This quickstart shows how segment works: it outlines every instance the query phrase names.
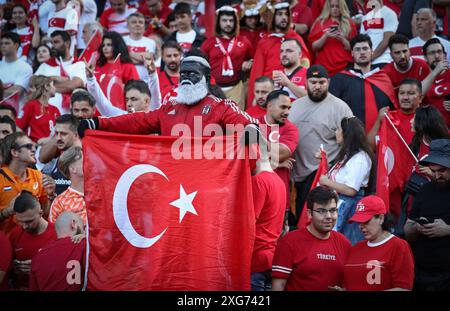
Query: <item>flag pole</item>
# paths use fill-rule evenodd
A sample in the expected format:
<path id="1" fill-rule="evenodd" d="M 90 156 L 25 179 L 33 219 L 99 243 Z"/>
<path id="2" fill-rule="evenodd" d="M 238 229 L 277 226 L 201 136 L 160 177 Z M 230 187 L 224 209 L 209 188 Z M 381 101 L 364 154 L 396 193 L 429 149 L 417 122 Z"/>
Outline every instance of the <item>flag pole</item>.
<path id="1" fill-rule="evenodd" d="M 15 91 L 15 92 L 11 94 L 7 97 L 1 100 L 0 103 L 1 104 L 9 100 L 10 99 L 11 99 L 18 94 L 19 91 Z"/>
<path id="2" fill-rule="evenodd" d="M 121 53 L 118 53 L 118 54 L 115 59 L 113 63 L 115 64 L 121 55 Z"/>
<path id="3" fill-rule="evenodd" d="M 411 155 L 412 155 L 416 162 L 417 164 L 418 160 L 417 158 L 411 150 L 409 146 L 405 141 L 402 136 L 397 129 L 387 114 L 388 113 L 384 113 L 385 117 L 388 121 L 392 127 L 393 127 L 396 133 L 403 143 L 407 148 L 407 149 Z"/>

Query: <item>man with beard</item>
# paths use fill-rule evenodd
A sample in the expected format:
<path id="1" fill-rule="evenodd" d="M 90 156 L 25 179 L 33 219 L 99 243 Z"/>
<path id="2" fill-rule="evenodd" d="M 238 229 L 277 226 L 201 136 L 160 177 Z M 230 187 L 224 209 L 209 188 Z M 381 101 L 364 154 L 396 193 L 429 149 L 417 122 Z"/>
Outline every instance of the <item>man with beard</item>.
<path id="1" fill-rule="evenodd" d="M 297 100 L 293 104 L 288 119 L 298 128 L 299 136 L 298 145 L 294 154 L 295 162 L 293 170 L 293 178 L 297 192 L 296 211 L 290 214 L 289 221 L 290 225 L 297 226 L 297 218 L 301 215 L 301 211 L 304 205 L 305 199 L 310 189 L 320 161 L 315 155 L 322 143 L 327 154 L 327 158 L 330 162 L 335 160 L 340 148 L 336 140 L 335 132 L 343 118 L 353 116 L 352 112 L 346 103 L 328 92 L 329 79 L 326 69 L 320 65 L 314 65 L 307 70 L 307 89 L 308 95 Z"/>
<path id="2" fill-rule="evenodd" d="M 78 130 L 80 137 L 84 137 L 84 131 L 88 129 L 133 134 L 146 134 L 157 133 L 163 136 L 176 136 L 187 135 L 182 131 L 176 130 L 176 126 L 182 125 L 190 129 L 190 135 L 197 135 L 193 128 L 201 129 L 203 134 L 203 129 L 210 124 L 216 124 L 225 131 L 226 125 L 236 125 L 240 124 L 245 126 L 258 123 L 258 121 L 239 109 L 233 101 L 220 99 L 211 94 L 210 75 L 210 66 L 204 57 L 192 56 L 188 54 L 181 63 L 180 78 L 180 83 L 176 100 L 172 100 L 158 110 L 147 112 L 141 112 L 109 118 L 95 118 L 81 121 Z"/>
<path id="3" fill-rule="evenodd" d="M 281 65 L 280 54 L 281 43 L 285 40 L 294 38 L 301 44 L 302 58 L 301 63 L 306 66 L 308 66 L 310 62 L 310 55 L 302 38 L 295 31 L 291 29 L 291 18 L 289 3 L 285 2 L 281 2 L 274 5 L 267 4 L 270 16 L 268 24 L 269 28 L 268 34 L 265 38 L 261 39 L 257 45 L 249 81 L 249 94 L 247 102 L 249 107 L 253 103 L 254 83 L 255 79 L 263 75 L 271 77 L 273 76 L 273 71 L 279 70 L 283 70 L 283 66 Z"/>
<path id="4" fill-rule="evenodd" d="M 77 127 L 79 123 L 79 119 L 72 115 L 68 114 L 60 116 L 56 119 L 55 134 L 49 141 L 42 146 L 39 152 L 39 158 L 42 163 L 46 163 L 42 170 L 42 171 L 54 179 L 56 183 L 56 188 L 55 192 L 57 196 L 64 191 L 71 185 L 71 181 L 59 169 L 58 164 L 61 153 L 73 146 L 81 146 L 81 142 L 77 133 Z"/>
<path id="5" fill-rule="evenodd" d="M 274 256 L 272 268 L 272 291 L 327 291 L 332 286 L 342 286 L 343 280 L 344 264 L 351 247 L 350 243 L 346 237 L 340 233 L 332 230 L 337 221 L 338 211 L 337 207 L 338 197 L 336 191 L 320 186 L 314 189 L 309 193 L 307 202 L 308 216 L 310 223 L 306 228 L 290 232 L 279 241 Z"/>
<path id="6" fill-rule="evenodd" d="M 28 136 L 21 132 L 16 132 L 9 135 L 2 140 L 3 148 L 3 165 L 0 171 L 0 230 L 5 233 L 9 233 L 16 223 L 12 203 L 17 195 L 25 190 L 28 191 L 38 199 L 42 209 L 46 215 L 48 215 L 49 205 L 49 197 L 54 195 L 55 186 L 47 181 L 41 172 L 29 167 L 36 163 L 35 150 L 35 145 Z"/>
<path id="7" fill-rule="evenodd" d="M 286 39 L 281 43 L 280 57 L 282 66 L 284 67 L 284 71 L 274 71 L 273 76 L 275 85 L 282 89 L 287 91 L 292 101 L 304 96 L 307 94 L 305 86 L 306 86 L 306 76 L 307 68 L 300 66 L 300 61 L 302 53 L 300 43 L 295 39 Z"/>
<path id="8" fill-rule="evenodd" d="M 246 111 L 251 117 L 258 118 L 263 117 L 266 113 L 266 102 L 268 94 L 274 90 L 274 83 L 272 79 L 266 76 L 262 76 L 255 79 L 254 94 L 253 105 L 247 108 Z"/>
<path id="9" fill-rule="evenodd" d="M 372 68 L 371 61 L 373 52 L 371 40 L 369 36 L 360 34 L 353 38 L 350 43 L 354 63 L 349 65 L 347 69 L 333 76 L 331 79 L 329 90 L 332 94 L 345 101 L 352 110 L 354 115 L 360 119 L 364 124 L 367 132 L 372 128 L 377 118 L 378 113 L 381 108 L 388 106 L 392 109 L 396 108 L 397 104 L 397 99 L 389 77 L 379 68 Z"/>
<path id="10" fill-rule="evenodd" d="M 261 127 L 261 131 L 270 145 L 270 156 L 271 164 L 277 174 L 284 183 L 286 191 L 286 209 L 289 209 L 290 201 L 290 173 L 294 164 L 294 159 L 291 157 L 295 151 L 298 143 L 298 130 L 296 126 L 287 119 L 289 115 L 292 105 L 289 93 L 283 90 L 274 90 L 267 97 L 266 103 L 267 111 L 265 115 L 259 119 Z"/>
<path id="11" fill-rule="evenodd" d="M 448 127 L 450 127 L 450 90 L 448 86 L 450 79 L 449 61 L 446 59 L 447 53 L 441 41 L 437 38 L 433 38 L 428 40 L 423 47 L 423 52 L 425 56 L 426 60 L 432 71 L 423 82 L 423 86 L 424 90 L 429 90 L 427 94 L 426 101 L 430 103 L 438 109 L 442 115 Z"/>
<path id="12" fill-rule="evenodd" d="M 450 290 L 450 209 L 448 203 L 450 199 L 450 139 L 439 139 L 431 141 L 429 154 L 418 164 L 428 166 L 434 174 L 434 181 L 427 183 L 421 187 L 413 202 L 412 210 L 404 227 L 405 235 L 407 240 L 413 242 L 413 250 L 415 265 L 415 277 L 414 290 L 446 291 Z"/>
<path id="13" fill-rule="evenodd" d="M 56 30 L 51 34 L 53 50 L 55 57 L 40 65 L 35 75 L 41 75 L 51 77 L 57 92 L 54 97 L 49 99 L 49 103 L 57 107 L 62 115 L 70 112 L 70 96 L 73 91 L 78 88 L 83 88 L 86 82 L 85 66 L 84 62 L 76 62 L 74 58 L 70 56 L 70 35 L 65 31 Z"/>
<path id="14" fill-rule="evenodd" d="M 96 110 L 96 101 L 90 93 L 83 89 L 79 89 L 72 93 L 71 100 L 71 114 L 80 120 L 82 119 L 86 119 L 94 117 Z"/>
<path id="15" fill-rule="evenodd" d="M 421 59 L 412 57 L 408 45 L 409 41 L 407 37 L 400 34 L 396 34 L 389 39 L 389 44 L 390 54 L 393 60 L 392 62 L 383 67 L 383 71 L 388 75 L 392 82 L 394 88 L 398 93 L 398 88 L 402 80 L 406 78 L 414 78 L 419 81 L 423 81 L 427 77 L 430 72 L 430 70 L 426 62 Z"/>
<path id="16" fill-rule="evenodd" d="M 18 224 L 12 231 L 9 238 L 13 249 L 13 275 L 12 273 L 13 287 L 16 290 L 28 290 L 32 259 L 40 250 L 48 244 L 56 239 L 55 226 L 43 218 L 43 212 L 39 202 L 33 194 L 27 191 L 22 191 L 20 195 L 14 200 L 14 211 L 16 215 L 16 219 Z"/>
<path id="17" fill-rule="evenodd" d="M 170 92 L 178 87 L 180 75 L 180 66 L 181 62 L 182 50 L 181 46 L 175 41 L 167 41 L 162 45 L 161 50 L 162 56 L 162 60 L 164 64 L 164 70 L 157 69 L 158 73 L 159 82 L 160 86 L 161 98 L 164 99 Z"/>
<path id="18" fill-rule="evenodd" d="M 83 286 L 85 264 L 86 242 L 84 239 L 79 240 L 85 233 L 84 226 L 80 216 L 72 212 L 63 212 L 57 219 L 54 225 L 57 237 L 58 238 L 45 246 L 33 257 L 32 261 L 29 290 L 33 291 L 80 291 Z"/>
<path id="19" fill-rule="evenodd" d="M 65 0 L 50 0 L 55 5 L 50 10 L 48 17 L 48 28 L 47 32 L 48 36 L 52 37 L 52 33 L 59 30 L 62 31 L 66 31 L 71 37 L 71 42 L 69 51 L 72 58 L 75 54 L 75 47 L 77 43 L 77 36 L 79 21 L 79 17 L 77 12 L 72 5 L 67 4 Z"/>
<path id="20" fill-rule="evenodd" d="M 216 79 L 216 84 L 220 87 L 227 97 L 238 103 L 239 107 L 243 110 L 245 106 L 243 95 L 243 81 L 242 83 L 243 72 L 250 71 L 253 61 L 254 50 L 247 38 L 239 34 L 239 27 L 237 10 L 229 6 L 223 6 L 216 11 L 216 15 L 215 36 L 209 38 L 202 43 L 201 50 L 209 57 L 211 68 L 211 75 Z"/>

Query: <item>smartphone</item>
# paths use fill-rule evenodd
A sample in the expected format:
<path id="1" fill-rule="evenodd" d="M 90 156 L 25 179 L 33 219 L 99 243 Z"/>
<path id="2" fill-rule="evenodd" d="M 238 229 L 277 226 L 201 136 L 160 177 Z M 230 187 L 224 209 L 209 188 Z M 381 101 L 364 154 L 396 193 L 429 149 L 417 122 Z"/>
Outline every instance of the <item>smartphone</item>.
<path id="1" fill-rule="evenodd" d="M 414 220 L 421 225 L 427 224 L 431 222 L 426 218 L 425 217 L 421 217 Z"/>
<path id="2" fill-rule="evenodd" d="M 336 25 L 332 25 L 331 27 L 330 25 L 330 30 L 333 31 L 337 31 L 338 30 L 338 26 Z"/>

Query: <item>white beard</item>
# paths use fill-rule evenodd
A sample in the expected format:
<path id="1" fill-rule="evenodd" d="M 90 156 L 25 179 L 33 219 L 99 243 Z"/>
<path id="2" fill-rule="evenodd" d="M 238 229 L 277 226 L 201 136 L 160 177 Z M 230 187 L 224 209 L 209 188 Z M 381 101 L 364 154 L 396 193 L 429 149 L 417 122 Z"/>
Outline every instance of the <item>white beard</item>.
<path id="1" fill-rule="evenodd" d="M 178 86 L 176 102 L 181 104 L 192 105 L 198 102 L 207 96 L 208 92 L 208 87 L 204 75 L 199 82 L 195 84 L 189 83 L 185 84 L 181 84 Z"/>

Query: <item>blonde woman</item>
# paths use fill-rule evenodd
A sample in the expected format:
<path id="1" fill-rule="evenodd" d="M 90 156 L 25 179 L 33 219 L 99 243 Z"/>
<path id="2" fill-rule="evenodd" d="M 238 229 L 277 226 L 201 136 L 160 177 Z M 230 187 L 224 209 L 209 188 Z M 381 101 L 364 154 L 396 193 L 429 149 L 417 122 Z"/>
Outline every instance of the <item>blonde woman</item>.
<path id="1" fill-rule="evenodd" d="M 312 27 L 309 37 L 315 56 L 315 63 L 323 65 L 328 71 L 331 76 L 343 70 L 352 59 L 350 48 L 350 41 L 357 33 L 356 27 L 350 16 L 349 10 L 346 4 L 345 0 L 327 0 L 321 13 Z"/>
<path id="2" fill-rule="evenodd" d="M 24 105 L 22 117 L 18 118 L 16 122 L 17 124 L 34 142 L 41 143 L 41 139 L 48 137 L 52 131 L 55 124 L 55 119 L 61 115 L 57 107 L 49 104 L 49 99 L 55 95 L 56 90 L 50 77 L 47 77 L 38 75 L 31 78 L 30 85 L 31 93 L 29 97 L 29 101 Z"/>

